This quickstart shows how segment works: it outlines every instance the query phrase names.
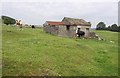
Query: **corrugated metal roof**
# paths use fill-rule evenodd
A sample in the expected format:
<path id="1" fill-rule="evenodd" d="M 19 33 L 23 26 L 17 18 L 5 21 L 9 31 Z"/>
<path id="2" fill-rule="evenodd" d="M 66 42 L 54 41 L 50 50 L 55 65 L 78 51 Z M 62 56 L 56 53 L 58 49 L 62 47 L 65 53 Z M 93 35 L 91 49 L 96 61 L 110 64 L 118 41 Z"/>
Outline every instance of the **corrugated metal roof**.
<path id="1" fill-rule="evenodd" d="M 47 21 L 48 25 L 65 25 L 64 22 L 60 22 L 52 21 Z"/>

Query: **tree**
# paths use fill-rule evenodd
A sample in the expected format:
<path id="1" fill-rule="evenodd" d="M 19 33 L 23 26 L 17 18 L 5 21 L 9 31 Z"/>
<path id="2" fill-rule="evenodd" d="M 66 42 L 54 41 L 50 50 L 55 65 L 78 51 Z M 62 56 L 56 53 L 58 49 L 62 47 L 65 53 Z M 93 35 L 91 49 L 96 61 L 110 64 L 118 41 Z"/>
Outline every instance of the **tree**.
<path id="1" fill-rule="evenodd" d="M 110 29 L 112 31 L 118 31 L 118 27 L 117 24 L 113 24 Z"/>
<path id="2" fill-rule="evenodd" d="M 118 32 L 120 32 L 120 26 L 118 26 Z"/>
<path id="3" fill-rule="evenodd" d="M 7 16 L 2 16 L 2 22 L 7 25 L 11 24 L 15 24 L 16 20 L 15 22 L 15 19 Z"/>
<path id="4" fill-rule="evenodd" d="M 96 30 L 105 30 L 106 28 L 106 24 L 103 22 L 99 22 L 97 25 Z"/>
<path id="5" fill-rule="evenodd" d="M 107 26 L 109 27 L 106 29 L 110 31 L 111 30 L 111 26 Z"/>

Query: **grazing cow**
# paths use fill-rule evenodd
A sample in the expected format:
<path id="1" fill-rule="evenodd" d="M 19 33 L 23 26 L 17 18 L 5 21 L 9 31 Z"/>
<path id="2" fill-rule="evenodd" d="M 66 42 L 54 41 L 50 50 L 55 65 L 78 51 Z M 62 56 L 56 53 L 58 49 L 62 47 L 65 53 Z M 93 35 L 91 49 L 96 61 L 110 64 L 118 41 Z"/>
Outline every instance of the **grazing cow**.
<path id="1" fill-rule="evenodd" d="M 22 30 L 22 21 L 20 20 L 16 20 L 17 30 Z"/>
<path id="2" fill-rule="evenodd" d="M 32 24 L 32 28 L 35 28 L 34 24 L 33 26 Z"/>
<path id="3" fill-rule="evenodd" d="M 79 38 L 85 35 L 85 32 L 84 31 L 80 31 L 80 27 L 79 29 L 78 27 L 77 34 Z"/>

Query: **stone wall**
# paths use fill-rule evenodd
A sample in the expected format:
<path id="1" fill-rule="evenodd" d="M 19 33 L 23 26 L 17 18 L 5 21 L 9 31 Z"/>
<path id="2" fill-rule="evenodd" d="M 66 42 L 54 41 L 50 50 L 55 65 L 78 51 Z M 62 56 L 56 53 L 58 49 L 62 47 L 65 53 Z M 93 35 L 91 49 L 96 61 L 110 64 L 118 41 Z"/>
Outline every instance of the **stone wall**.
<path id="1" fill-rule="evenodd" d="M 85 36 L 83 37 L 89 37 L 90 36 L 90 26 L 70 26 L 68 31 L 66 26 L 49 26 L 47 25 L 43 27 L 44 30 L 49 33 L 55 35 L 63 37 L 70 37 L 75 38 L 77 36 L 76 31 L 79 27 L 80 29 L 80 30 L 85 32 Z M 88 28 L 89 30 L 87 30 Z"/>
<path id="2" fill-rule="evenodd" d="M 70 26 L 68 31 L 66 26 L 59 26 L 59 32 L 58 36 L 67 37 L 72 37 L 72 38 L 76 37 L 76 26 Z"/>
<path id="3" fill-rule="evenodd" d="M 60 26 L 47 26 L 49 25 L 43 27 L 44 31 L 46 31 L 46 32 L 54 35 L 58 35 L 59 27 Z"/>
<path id="4" fill-rule="evenodd" d="M 51 34 L 56 35 L 63 37 L 76 37 L 76 26 L 70 26 L 69 30 L 67 30 L 66 26 L 49 26 L 47 25 L 43 27 L 44 31 Z"/>

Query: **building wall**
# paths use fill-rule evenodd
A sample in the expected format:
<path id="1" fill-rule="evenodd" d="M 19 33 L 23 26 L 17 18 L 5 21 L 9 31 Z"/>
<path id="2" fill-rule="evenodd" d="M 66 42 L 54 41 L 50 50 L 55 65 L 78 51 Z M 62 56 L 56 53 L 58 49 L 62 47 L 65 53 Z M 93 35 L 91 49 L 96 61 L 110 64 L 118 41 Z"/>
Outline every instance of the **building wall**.
<path id="1" fill-rule="evenodd" d="M 59 32 L 58 36 L 67 37 L 72 37 L 72 38 L 76 37 L 76 28 L 78 27 L 74 26 L 70 26 L 68 31 L 66 26 L 59 26 Z"/>
<path id="2" fill-rule="evenodd" d="M 83 37 L 89 37 L 90 29 L 92 27 L 88 26 L 70 26 L 69 30 L 68 31 L 66 26 L 51 26 L 47 25 L 43 27 L 44 31 L 45 31 L 51 34 L 56 35 L 63 37 L 70 37 L 75 38 L 77 36 L 76 31 L 79 27 L 80 29 L 80 30 L 85 32 L 85 36 Z M 89 28 L 89 30 L 85 29 L 88 28 Z"/>
<path id="3" fill-rule="evenodd" d="M 69 30 L 67 30 L 66 26 L 53 26 L 45 25 L 43 28 L 45 32 L 55 35 L 57 35 L 63 37 L 76 37 L 76 28 L 78 27 L 74 26 L 70 26 Z"/>
<path id="4" fill-rule="evenodd" d="M 44 31 L 51 34 L 56 35 L 58 35 L 59 27 L 60 26 L 49 26 L 47 25 L 43 27 Z"/>

